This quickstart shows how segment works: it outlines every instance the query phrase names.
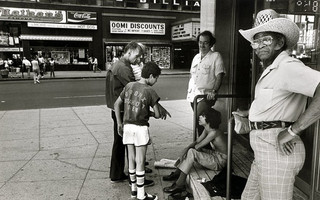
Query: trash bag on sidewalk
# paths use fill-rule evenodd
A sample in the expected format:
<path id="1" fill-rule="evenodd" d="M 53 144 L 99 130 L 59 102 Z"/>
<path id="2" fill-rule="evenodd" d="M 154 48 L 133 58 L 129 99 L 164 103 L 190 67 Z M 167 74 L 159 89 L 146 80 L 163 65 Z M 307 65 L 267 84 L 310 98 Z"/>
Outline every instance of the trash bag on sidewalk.
<path id="1" fill-rule="evenodd" d="M 220 173 L 215 176 L 212 180 L 202 183 L 203 185 L 207 190 L 210 194 L 211 197 L 216 196 L 226 197 L 226 188 L 227 168 L 225 167 Z M 232 199 L 240 199 L 243 191 L 245 187 L 247 180 L 248 179 L 232 174 L 231 177 L 231 195 L 230 195 Z"/>

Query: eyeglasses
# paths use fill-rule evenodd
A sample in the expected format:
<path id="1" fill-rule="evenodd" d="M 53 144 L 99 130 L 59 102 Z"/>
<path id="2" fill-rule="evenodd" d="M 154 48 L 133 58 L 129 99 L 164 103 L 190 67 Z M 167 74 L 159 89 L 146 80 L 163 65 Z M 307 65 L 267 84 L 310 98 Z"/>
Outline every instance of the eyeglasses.
<path id="1" fill-rule="evenodd" d="M 199 45 L 206 45 L 206 46 L 210 44 L 210 42 L 206 41 L 202 42 L 204 41 L 199 41 Z"/>
<path id="2" fill-rule="evenodd" d="M 272 44 L 273 40 L 273 37 L 271 36 L 265 36 L 258 39 L 254 40 L 253 41 L 251 44 L 251 47 L 254 49 L 258 49 L 261 44 L 268 46 Z"/>

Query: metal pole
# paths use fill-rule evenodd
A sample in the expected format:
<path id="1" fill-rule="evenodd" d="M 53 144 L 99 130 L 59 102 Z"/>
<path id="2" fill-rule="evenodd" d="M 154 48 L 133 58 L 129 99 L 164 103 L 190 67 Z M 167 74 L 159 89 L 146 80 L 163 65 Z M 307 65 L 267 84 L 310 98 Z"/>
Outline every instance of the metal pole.
<path id="1" fill-rule="evenodd" d="M 227 182 L 226 189 L 226 200 L 231 200 L 231 177 L 232 159 L 232 140 L 233 126 L 233 122 L 234 118 L 232 116 L 228 121 L 228 147 L 227 170 L 227 177 L 226 184 Z"/>

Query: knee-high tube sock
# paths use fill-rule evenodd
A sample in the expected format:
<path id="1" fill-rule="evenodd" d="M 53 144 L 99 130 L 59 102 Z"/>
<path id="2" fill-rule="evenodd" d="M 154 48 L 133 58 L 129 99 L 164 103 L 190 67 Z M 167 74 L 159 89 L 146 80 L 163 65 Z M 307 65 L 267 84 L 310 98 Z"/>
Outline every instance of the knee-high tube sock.
<path id="1" fill-rule="evenodd" d="M 137 187 L 137 198 L 140 199 L 144 199 L 145 195 L 144 185 L 145 175 L 145 171 L 136 171 Z"/>
<path id="2" fill-rule="evenodd" d="M 136 196 L 137 187 L 136 174 L 136 169 L 129 169 L 129 175 L 131 183 L 131 186 L 132 196 Z"/>

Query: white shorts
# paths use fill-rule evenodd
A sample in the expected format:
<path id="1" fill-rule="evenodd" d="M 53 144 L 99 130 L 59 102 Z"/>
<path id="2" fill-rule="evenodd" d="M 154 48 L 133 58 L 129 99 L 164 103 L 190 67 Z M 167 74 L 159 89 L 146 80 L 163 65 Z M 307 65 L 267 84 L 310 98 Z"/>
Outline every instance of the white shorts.
<path id="1" fill-rule="evenodd" d="M 128 144 L 132 144 L 135 146 L 139 146 L 148 145 L 150 139 L 148 126 L 142 126 L 131 124 L 125 124 L 123 128 L 123 144 L 128 145 Z"/>

